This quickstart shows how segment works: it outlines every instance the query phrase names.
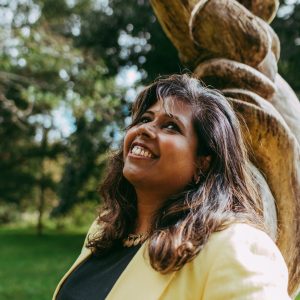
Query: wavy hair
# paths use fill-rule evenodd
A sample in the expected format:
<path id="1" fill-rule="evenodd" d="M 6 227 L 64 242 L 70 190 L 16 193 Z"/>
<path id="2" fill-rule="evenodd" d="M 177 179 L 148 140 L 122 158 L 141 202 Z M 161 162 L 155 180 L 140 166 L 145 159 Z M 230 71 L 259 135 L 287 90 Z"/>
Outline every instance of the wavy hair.
<path id="1" fill-rule="evenodd" d="M 137 97 L 132 109 L 132 123 L 129 128 L 137 123 L 145 111 L 160 99 L 163 101 L 167 96 L 190 105 L 193 113 L 193 125 L 198 138 L 198 155 L 211 155 L 211 162 L 208 171 L 201 174 L 199 183 L 190 182 L 183 191 L 167 199 L 153 216 L 151 230 L 148 240 L 148 250 L 151 264 L 154 269 L 162 273 L 166 273 L 180 269 L 183 265 L 194 258 L 201 250 L 212 233 L 223 229 L 235 222 L 247 223 L 264 230 L 262 207 L 258 194 L 254 177 L 251 171 L 246 149 L 242 136 L 239 121 L 227 99 L 218 91 L 206 88 L 196 79 L 186 74 L 159 78 L 141 92 Z M 99 254 L 121 245 L 123 239 L 133 232 L 136 224 L 137 214 L 137 202 L 135 190 L 131 184 L 123 175 L 123 144 L 118 151 L 110 158 L 106 176 L 99 190 L 103 200 L 103 207 L 99 214 L 98 222 L 101 226 L 101 234 L 89 240 L 88 247 Z"/>

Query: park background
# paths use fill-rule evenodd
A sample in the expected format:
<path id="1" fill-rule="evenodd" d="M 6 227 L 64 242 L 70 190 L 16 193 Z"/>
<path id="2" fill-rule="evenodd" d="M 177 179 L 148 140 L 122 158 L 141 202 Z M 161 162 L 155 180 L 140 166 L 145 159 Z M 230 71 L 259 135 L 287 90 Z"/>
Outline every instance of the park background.
<path id="1" fill-rule="evenodd" d="M 176 51 L 163 32 L 147 0 L 0 0 L 0 246 L 0 299 L 19 299 L 42 300 L 50 299 L 58 281 L 79 253 L 87 229 L 96 216 L 101 200 L 97 192 L 106 164 L 109 153 L 117 148 L 122 138 L 124 129 L 130 123 L 130 106 L 140 88 L 159 75 L 189 71 L 180 63 Z M 282 1 L 276 18 L 271 25 L 279 36 L 282 48 L 279 71 L 300 97 L 300 0 Z"/>

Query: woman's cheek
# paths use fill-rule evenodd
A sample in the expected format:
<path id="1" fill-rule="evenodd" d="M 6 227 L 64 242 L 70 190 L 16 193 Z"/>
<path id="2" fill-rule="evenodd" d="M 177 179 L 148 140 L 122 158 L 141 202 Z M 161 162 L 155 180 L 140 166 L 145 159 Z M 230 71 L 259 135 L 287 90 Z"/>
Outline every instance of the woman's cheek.
<path id="1" fill-rule="evenodd" d="M 125 135 L 124 140 L 124 148 L 123 150 L 125 156 L 128 153 L 130 146 L 134 139 L 136 135 L 136 129 L 134 128 L 132 128 L 128 130 Z"/>
<path id="2" fill-rule="evenodd" d="M 165 152 L 172 154 L 172 156 L 181 156 L 187 152 L 187 149 L 189 149 L 189 147 L 184 140 L 174 136 L 170 136 L 162 142 L 161 145 L 163 144 L 163 145 Z"/>

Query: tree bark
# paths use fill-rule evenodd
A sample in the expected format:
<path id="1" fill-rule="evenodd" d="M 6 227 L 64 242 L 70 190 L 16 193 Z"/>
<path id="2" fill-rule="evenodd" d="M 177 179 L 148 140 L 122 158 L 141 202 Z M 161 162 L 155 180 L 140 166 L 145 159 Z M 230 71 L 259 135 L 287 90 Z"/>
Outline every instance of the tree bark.
<path id="1" fill-rule="evenodd" d="M 211 85 L 216 88 L 220 89 L 229 88 L 242 88 L 256 93 L 262 97 L 268 99 L 272 97 L 275 91 L 275 86 L 273 82 L 267 77 L 255 69 L 247 65 L 230 60 L 226 59 L 213 59 L 204 62 L 198 65 L 194 72 L 196 76 L 202 80 L 207 84 Z"/>
<path id="2" fill-rule="evenodd" d="M 279 1 L 277 0 L 237 0 L 248 9 L 255 15 L 256 15 L 270 24 L 276 15 L 277 10 L 279 6 Z"/>
<path id="3" fill-rule="evenodd" d="M 38 216 L 37 229 L 37 233 L 38 235 L 42 235 L 43 233 L 43 218 L 45 203 L 45 190 L 43 186 L 43 184 L 40 188 L 39 204 L 38 207 Z"/>
<path id="4" fill-rule="evenodd" d="M 231 59 L 255 67 L 264 59 L 271 47 L 267 32 L 258 19 L 243 6 L 235 0 L 225 0 L 221 1 L 215 0 L 202 0 L 197 4 L 192 12 L 190 23 L 190 31 L 194 42 L 202 48 L 208 50 L 216 57 L 221 57 Z"/>

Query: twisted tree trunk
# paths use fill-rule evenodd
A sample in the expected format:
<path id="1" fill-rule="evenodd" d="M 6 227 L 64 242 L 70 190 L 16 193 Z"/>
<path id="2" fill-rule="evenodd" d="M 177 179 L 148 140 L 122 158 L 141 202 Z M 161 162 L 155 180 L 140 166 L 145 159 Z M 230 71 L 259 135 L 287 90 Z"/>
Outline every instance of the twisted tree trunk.
<path id="1" fill-rule="evenodd" d="M 287 263 L 289 271 L 289 293 L 295 297 L 300 286 L 300 104 L 294 92 L 277 72 L 277 64 L 280 54 L 280 43 L 276 34 L 269 25 L 276 14 L 279 4 L 279 0 L 151 0 L 152 6 L 164 30 L 178 51 L 182 62 L 194 69 L 195 75 L 206 83 L 222 90 L 232 103 L 238 115 L 247 123 L 242 129 L 247 143 L 251 148 L 251 158 L 254 172 L 258 180 L 262 198 L 266 222 Z"/>

